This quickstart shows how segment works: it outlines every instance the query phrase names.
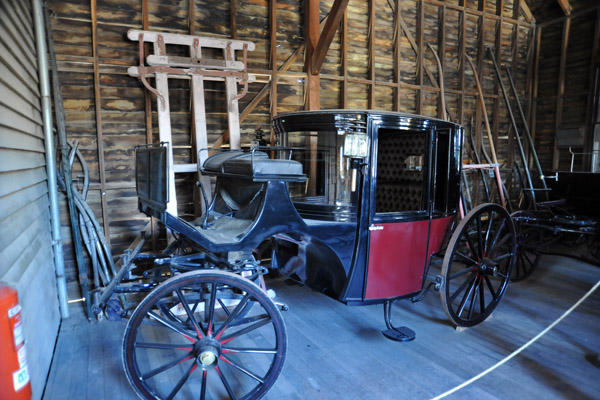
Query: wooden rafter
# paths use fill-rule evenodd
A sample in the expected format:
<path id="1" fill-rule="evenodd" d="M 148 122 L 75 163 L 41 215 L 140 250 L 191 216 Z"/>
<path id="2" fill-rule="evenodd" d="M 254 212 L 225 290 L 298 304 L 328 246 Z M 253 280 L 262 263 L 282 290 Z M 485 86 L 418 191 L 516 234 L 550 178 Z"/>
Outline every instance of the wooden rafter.
<path id="1" fill-rule="evenodd" d="M 565 15 L 566 16 L 570 15 L 572 11 L 572 8 L 569 2 L 569 0 L 557 0 Z"/>
<path id="2" fill-rule="evenodd" d="M 344 15 L 349 0 L 335 0 L 325 24 L 323 30 L 320 34 L 318 40 L 311 58 L 312 66 L 312 73 L 317 75 L 320 71 L 330 45 Z"/>
<path id="3" fill-rule="evenodd" d="M 535 20 L 531 11 L 525 0 L 520 0 L 519 2 L 521 11 L 523 12 L 524 17 L 526 21 L 530 23 L 535 21 Z M 518 17 L 514 19 L 518 19 Z"/>

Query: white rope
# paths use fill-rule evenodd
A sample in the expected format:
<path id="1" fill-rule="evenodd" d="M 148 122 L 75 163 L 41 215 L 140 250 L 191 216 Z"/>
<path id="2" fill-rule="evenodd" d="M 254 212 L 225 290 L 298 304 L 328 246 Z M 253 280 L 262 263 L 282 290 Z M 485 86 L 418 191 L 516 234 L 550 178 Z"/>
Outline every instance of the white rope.
<path id="1" fill-rule="evenodd" d="M 576 308 L 600 286 L 600 279 L 589 291 L 570 308 L 561 316 L 550 325 L 529 341 L 518 349 L 505 358 L 486 370 L 450 390 L 431 399 L 432 400 L 439 400 L 465 387 L 478 380 L 510 360 L 520 353 L 528 347 L 553 328 L 572 312 Z"/>

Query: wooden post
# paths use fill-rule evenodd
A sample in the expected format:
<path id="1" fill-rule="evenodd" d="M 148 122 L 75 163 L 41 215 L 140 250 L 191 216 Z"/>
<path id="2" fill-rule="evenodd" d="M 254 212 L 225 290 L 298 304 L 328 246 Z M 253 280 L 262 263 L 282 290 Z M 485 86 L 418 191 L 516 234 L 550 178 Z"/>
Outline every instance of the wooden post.
<path id="1" fill-rule="evenodd" d="M 394 98 L 394 111 L 400 111 L 401 105 L 401 95 L 400 91 L 401 75 L 400 65 L 401 51 L 401 34 L 400 17 L 400 13 L 396 11 L 394 14 L 394 40 L 395 38 L 394 47 L 394 62 L 393 66 L 394 70 L 394 81 L 396 85 L 396 90 Z M 396 0 L 396 10 L 400 10 L 399 3 L 400 0 Z"/>
<path id="2" fill-rule="evenodd" d="M 277 83 L 277 38 L 277 0 L 270 0 L 269 5 L 270 41 L 270 55 L 271 77 L 270 104 L 271 120 L 278 114 Z M 270 141 L 271 145 L 275 145 L 275 135 L 272 126 L 270 128 Z"/>
<path id="3" fill-rule="evenodd" d="M 460 93 L 459 97 L 458 114 L 458 120 L 459 124 L 464 125 L 464 118 L 465 80 L 465 75 L 466 61 L 465 57 L 466 37 L 466 22 L 465 1 L 461 0 L 460 4 L 461 4 L 463 8 L 460 14 L 460 22 L 459 45 L 459 89 Z"/>
<path id="4" fill-rule="evenodd" d="M 314 74 L 312 67 L 312 59 L 319 37 L 319 30 L 320 0 L 305 0 L 305 59 L 304 70 L 307 75 L 305 90 L 305 110 L 316 110 L 320 109 L 320 78 L 319 74 Z"/>
<path id="5" fill-rule="evenodd" d="M 93 60 L 94 88 L 95 110 L 97 138 L 98 165 L 99 169 L 101 206 L 104 234 L 106 238 L 108 245 L 110 245 L 110 234 L 106 190 L 104 151 L 102 120 L 101 112 L 102 110 L 101 104 L 100 83 L 99 62 L 97 36 L 97 7 L 96 0 L 91 0 L 92 34 Z"/>
<path id="6" fill-rule="evenodd" d="M 369 0 L 368 3 L 368 10 L 369 14 L 368 19 L 368 28 L 369 32 L 368 47 L 369 56 L 368 65 L 370 85 L 369 89 L 368 100 L 368 109 L 375 109 L 375 76 L 376 78 L 375 69 L 375 46 L 374 42 L 375 30 L 375 0 Z"/>
<path id="7" fill-rule="evenodd" d="M 230 17 L 231 33 L 231 37 L 234 39 L 238 39 L 237 30 L 237 11 L 238 1 L 236 0 L 231 0 L 230 3 Z M 194 0 L 189 0 L 192 1 Z"/>
<path id="8" fill-rule="evenodd" d="M 425 47 L 424 44 L 424 0 L 419 0 L 418 6 L 417 35 L 417 44 L 418 48 L 417 53 L 417 83 L 419 87 L 418 95 L 417 100 L 417 114 L 421 115 L 423 112 L 424 90 L 423 68 Z"/>
<path id="9" fill-rule="evenodd" d="M 564 19 L 563 28 L 563 33 L 561 47 L 561 52 L 559 68 L 559 75 L 556 110 L 555 133 L 562 126 L 562 117 L 564 97 L 566 70 L 566 62 L 570 31 L 571 18 Z M 558 141 L 555 134 L 554 142 L 553 163 L 552 167 L 553 171 L 557 171 L 559 167 L 560 155 L 558 147 Z"/>
<path id="10" fill-rule="evenodd" d="M 347 45 L 348 25 L 347 12 L 347 8 L 344 12 L 344 16 L 342 22 L 342 44 L 341 42 L 342 50 L 342 72 L 343 76 L 341 100 L 341 109 L 347 109 L 348 85 L 348 81 L 347 66 L 348 62 Z"/>
<path id="11" fill-rule="evenodd" d="M 594 115 L 594 94 L 596 90 L 594 84 L 596 73 L 596 67 L 599 60 L 600 38 L 600 9 L 596 11 L 595 26 L 590 59 L 589 76 L 588 80 L 589 84 L 586 114 L 585 122 L 586 120 L 585 143 L 584 152 L 593 152 L 594 131 L 595 121 L 593 121 Z M 595 158 L 588 155 L 584 155 L 584 160 L 583 165 L 587 166 L 587 170 L 592 171 L 594 166 L 589 163 Z"/>

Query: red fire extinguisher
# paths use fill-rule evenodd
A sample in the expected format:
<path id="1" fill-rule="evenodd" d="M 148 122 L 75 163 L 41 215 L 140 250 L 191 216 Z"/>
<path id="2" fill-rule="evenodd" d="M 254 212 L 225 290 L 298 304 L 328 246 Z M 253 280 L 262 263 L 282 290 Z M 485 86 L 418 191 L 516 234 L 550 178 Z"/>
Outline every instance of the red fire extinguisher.
<path id="1" fill-rule="evenodd" d="M 27 359 L 23 329 L 17 291 L 4 283 L 0 282 L 0 396 L 0 400 L 14 400 L 31 399 L 32 394 Z"/>

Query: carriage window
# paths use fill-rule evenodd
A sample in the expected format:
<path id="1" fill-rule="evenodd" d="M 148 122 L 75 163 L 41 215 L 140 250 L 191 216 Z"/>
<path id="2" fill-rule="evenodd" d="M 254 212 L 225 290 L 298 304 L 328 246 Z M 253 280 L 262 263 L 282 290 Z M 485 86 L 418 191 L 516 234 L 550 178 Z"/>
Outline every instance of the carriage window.
<path id="1" fill-rule="evenodd" d="M 352 165 L 352 158 L 366 146 L 362 141 L 363 138 L 356 138 L 350 133 L 336 130 L 332 131 L 306 132 L 287 132 L 286 139 L 286 146 L 298 148 L 292 152 L 292 159 L 298 161 L 303 165 L 303 169 L 308 178 L 306 182 L 289 182 L 290 197 L 295 202 L 303 202 L 315 204 L 325 204 L 337 206 L 350 206 L 356 197 L 352 183 L 353 176 Z"/>
<path id="2" fill-rule="evenodd" d="M 375 198 L 376 212 L 381 213 L 416 211 L 425 210 L 424 191 L 424 183 L 426 167 L 425 163 L 427 151 L 428 133 L 421 131 L 412 131 L 380 128 L 378 136 L 377 157 L 377 174 Z"/>

